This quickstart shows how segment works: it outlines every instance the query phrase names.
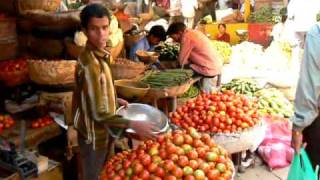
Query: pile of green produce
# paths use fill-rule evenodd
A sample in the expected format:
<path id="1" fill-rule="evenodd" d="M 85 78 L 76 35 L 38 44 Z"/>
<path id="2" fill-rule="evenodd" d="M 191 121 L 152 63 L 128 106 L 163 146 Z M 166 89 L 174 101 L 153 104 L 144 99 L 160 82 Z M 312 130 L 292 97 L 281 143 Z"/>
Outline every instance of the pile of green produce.
<path id="1" fill-rule="evenodd" d="M 228 90 L 232 90 L 237 93 L 251 96 L 255 96 L 253 95 L 259 90 L 260 90 L 256 81 L 251 79 L 233 79 L 232 81 L 228 83 L 223 85 L 221 90 L 223 91 Z"/>
<path id="2" fill-rule="evenodd" d="M 216 50 L 220 55 L 223 59 L 224 64 L 226 64 L 230 62 L 230 57 L 232 53 L 232 49 L 229 43 L 224 42 L 220 41 L 214 41 L 216 40 L 212 41 L 212 44 Z"/>
<path id="3" fill-rule="evenodd" d="M 191 70 L 175 69 L 170 69 L 168 70 L 163 71 L 159 72 L 151 72 L 146 75 L 142 80 L 142 82 L 143 82 L 150 85 L 153 88 L 161 88 L 177 86 L 181 85 L 185 83 L 192 78 L 193 74 L 193 71 Z"/>
<path id="4" fill-rule="evenodd" d="M 256 92 L 255 94 L 258 99 L 258 105 L 259 111 L 261 114 L 265 114 L 278 115 L 285 117 L 291 117 L 293 114 L 293 106 L 285 97 L 282 92 L 274 88 L 269 88 L 267 89 L 262 89 Z"/>
<path id="5" fill-rule="evenodd" d="M 274 13 L 273 13 L 271 8 L 269 7 L 263 6 L 265 7 L 262 7 L 258 10 L 254 12 L 251 13 L 248 20 L 251 23 L 274 23 L 274 15 L 275 17 Z"/>
<path id="6" fill-rule="evenodd" d="M 162 61 L 176 61 L 178 58 L 180 50 L 180 46 L 177 44 L 166 43 L 164 42 L 165 43 L 160 43 L 155 49 L 155 51 L 159 53 L 159 60 Z"/>
<path id="7" fill-rule="evenodd" d="M 71 3 L 67 5 L 68 9 L 78 9 L 82 6 L 85 5 L 81 2 L 73 2 L 75 3 Z"/>
<path id="8" fill-rule="evenodd" d="M 202 24 L 209 24 L 213 23 L 213 19 L 211 15 L 206 15 L 208 16 L 203 17 L 200 22 Z"/>
<path id="9" fill-rule="evenodd" d="M 194 98 L 198 96 L 200 92 L 199 88 L 198 88 L 195 86 L 191 86 L 187 92 L 186 92 L 181 96 L 178 97 L 181 98 Z"/>

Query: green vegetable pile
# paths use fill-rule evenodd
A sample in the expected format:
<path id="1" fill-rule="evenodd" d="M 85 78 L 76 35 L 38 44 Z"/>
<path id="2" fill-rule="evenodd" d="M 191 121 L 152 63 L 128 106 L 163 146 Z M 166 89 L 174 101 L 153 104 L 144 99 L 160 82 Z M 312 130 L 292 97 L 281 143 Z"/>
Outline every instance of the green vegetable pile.
<path id="1" fill-rule="evenodd" d="M 180 46 L 177 44 L 164 43 L 160 43 L 154 50 L 160 54 L 159 59 L 161 61 L 174 61 L 178 59 L 179 54 L 180 50 Z"/>
<path id="2" fill-rule="evenodd" d="M 83 3 L 79 2 L 74 2 L 76 3 L 72 3 L 67 5 L 68 9 L 78 9 L 83 5 L 85 5 Z"/>
<path id="3" fill-rule="evenodd" d="M 258 107 L 261 114 L 279 115 L 287 118 L 292 116 L 293 114 L 293 106 L 285 97 L 282 92 L 274 88 L 269 88 L 267 89 L 262 89 L 256 92 L 255 94 L 258 99 Z"/>
<path id="4" fill-rule="evenodd" d="M 248 20 L 251 23 L 274 23 L 275 17 L 274 19 L 275 14 L 273 13 L 271 8 L 264 6 L 262 7 L 258 10 L 254 12 L 251 13 Z"/>
<path id="5" fill-rule="evenodd" d="M 222 91 L 227 90 L 232 90 L 237 93 L 246 95 L 250 96 L 254 96 L 257 91 L 260 90 L 256 81 L 251 79 L 233 79 L 232 81 L 228 83 L 223 85 L 221 89 Z"/>
<path id="6" fill-rule="evenodd" d="M 198 96 L 200 92 L 199 88 L 198 88 L 195 86 L 191 86 L 188 91 L 183 94 L 184 95 L 179 96 L 179 98 L 194 98 Z"/>
<path id="7" fill-rule="evenodd" d="M 153 88 L 161 88 L 177 86 L 181 85 L 185 83 L 192 78 L 193 72 L 192 70 L 172 69 L 168 70 L 167 70 L 159 72 L 151 72 L 146 75 L 142 80 L 142 82 L 143 82 L 150 85 Z"/>

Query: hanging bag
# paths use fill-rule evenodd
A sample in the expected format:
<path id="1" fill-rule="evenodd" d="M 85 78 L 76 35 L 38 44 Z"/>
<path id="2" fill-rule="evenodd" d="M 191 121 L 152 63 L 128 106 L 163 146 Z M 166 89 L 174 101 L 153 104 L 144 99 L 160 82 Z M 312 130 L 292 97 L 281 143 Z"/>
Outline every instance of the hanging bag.
<path id="1" fill-rule="evenodd" d="M 295 154 L 293 161 L 291 165 L 287 180 L 317 180 L 317 174 L 313 169 L 310 161 L 306 152 L 305 151 L 303 147 L 300 154 Z"/>

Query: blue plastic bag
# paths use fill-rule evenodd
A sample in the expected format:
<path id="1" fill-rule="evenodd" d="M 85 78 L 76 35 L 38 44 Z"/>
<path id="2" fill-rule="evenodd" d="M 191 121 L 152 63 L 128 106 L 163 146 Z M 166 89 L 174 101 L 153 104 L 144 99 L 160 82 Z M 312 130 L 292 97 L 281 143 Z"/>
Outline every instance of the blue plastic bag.
<path id="1" fill-rule="evenodd" d="M 307 154 L 304 149 L 305 148 L 302 148 L 300 154 L 301 155 L 296 154 L 295 153 L 294 158 L 291 164 L 290 170 L 288 175 L 288 179 L 286 180 L 317 180 L 317 175 L 313 169 L 312 165 L 309 159 Z"/>

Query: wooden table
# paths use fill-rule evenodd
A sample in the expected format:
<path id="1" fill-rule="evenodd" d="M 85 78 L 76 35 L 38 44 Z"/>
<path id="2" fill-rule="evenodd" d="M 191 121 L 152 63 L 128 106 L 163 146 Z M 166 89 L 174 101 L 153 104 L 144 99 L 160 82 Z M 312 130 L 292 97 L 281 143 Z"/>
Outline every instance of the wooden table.
<path id="1" fill-rule="evenodd" d="M 26 121 L 26 134 L 24 139 L 25 143 L 25 148 L 30 149 L 34 149 L 40 144 L 48 140 L 58 136 L 62 134 L 62 130 L 60 126 L 58 124 L 54 123 L 48 126 L 42 128 L 34 129 L 31 128 L 31 121 Z M 4 130 L 4 131 L 1 135 L 3 138 L 15 144 L 17 148 L 18 148 L 21 143 L 20 138 L 20 126 L 21 124 L 19 120 L 17 120 L 15 125 L 14 127 Z"/>
<path id="2" fill-rule="evenodd" d="M 61 164 L 52 160 L 49 160 L 48 169 L 40 173 L 39 175 L 30 177 L 27 179 L 32 180 L 63 180 L 63 177 Z M 4 169 L 4 167 L 0 167 L 0 179 L 7 180 L 19 180 L 21 179 L 19 173 L 15 171 L 11 171 L 8 169 Z"/>

